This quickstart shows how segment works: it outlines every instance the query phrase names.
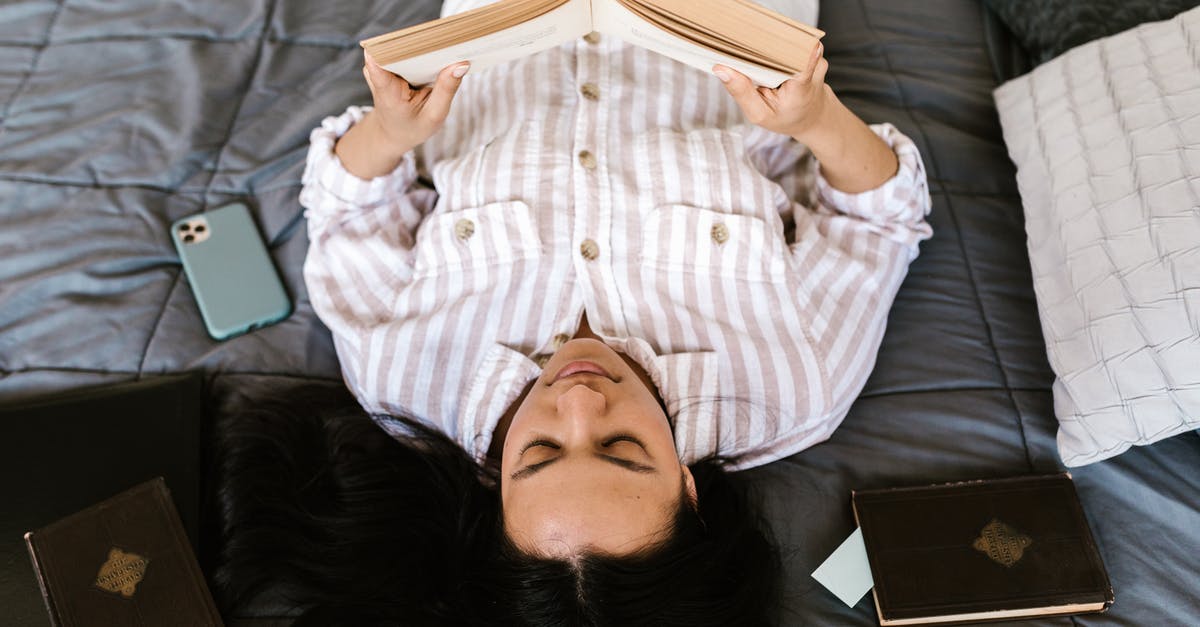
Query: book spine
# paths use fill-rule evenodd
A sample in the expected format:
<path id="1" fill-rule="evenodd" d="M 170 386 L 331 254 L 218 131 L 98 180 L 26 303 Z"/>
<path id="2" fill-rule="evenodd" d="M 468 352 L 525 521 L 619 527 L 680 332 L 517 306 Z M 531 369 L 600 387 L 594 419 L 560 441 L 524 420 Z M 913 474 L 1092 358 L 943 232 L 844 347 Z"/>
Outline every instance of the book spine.
<path id="1" fill-rule="evenodd" d="M 62 623 L 56 610 L 42 569 L 34 543 L 33 532 L 27 532 L 24 535 L 26 545 L 37 579 L 42 596 L 52 627 L 62 627 Z"/>

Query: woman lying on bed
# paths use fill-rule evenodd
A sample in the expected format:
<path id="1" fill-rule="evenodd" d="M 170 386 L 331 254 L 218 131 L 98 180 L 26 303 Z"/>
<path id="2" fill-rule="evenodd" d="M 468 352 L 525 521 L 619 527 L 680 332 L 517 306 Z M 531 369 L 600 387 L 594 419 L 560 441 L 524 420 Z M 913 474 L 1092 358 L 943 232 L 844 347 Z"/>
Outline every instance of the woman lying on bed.
<path id="1" fill-rule="evenodd" d="M 818 47 L 805 71 L 775 89 L 756 89 L 746 77 L 718 65 L 710 76 L 644 50 L 594 36 L 464 79 L 467 64 L 447 67 L 432 86 L 418 90 L 368 60 L 364 69 L 375 108 L 353 107 L 314 130 L 301 199 L 309 221 L 310 249 L 304 272 L 313 307 L 333 333 L 348 387 L 386 431 L 446 460 L 445 445 L 455 446 L 499 511 L 460 511 L 470 522 L 456 554 L 483 563 L 455 568 L 454 585 L 427 581 L 404 602 L 438 621 L 461 620 L 486 598 L 484 613 L 505 624 L 733 624 L 766 622 L 778 559 L 755 512 L 746 506 L 735 471 L 781 459 L 827 438 L 845 415 L 873 366 L 891 301 L 929 228 L 924 219 L 930 204 L 921 160 L 912 142 L 889 125 L 867 127 L 823 83 L 827 65 Z M 487 509 L 486 498 L 446 493 L 443 507 Z"/>

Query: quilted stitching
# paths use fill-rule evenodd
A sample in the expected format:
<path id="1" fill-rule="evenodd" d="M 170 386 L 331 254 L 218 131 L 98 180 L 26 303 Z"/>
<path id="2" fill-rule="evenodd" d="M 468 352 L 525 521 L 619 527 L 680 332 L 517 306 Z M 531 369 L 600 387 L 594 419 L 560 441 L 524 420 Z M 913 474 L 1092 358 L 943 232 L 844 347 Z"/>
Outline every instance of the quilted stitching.
<path id="1" fill-rule="evenodd" d="M 1017 164 L 1035 286 L 1050 362 L 1057 376 L 1054 386 L 1055 410 L 1059 420 L 1058 447 L 1065 464 L 1075 467 L 1114 456 L 1129 448 L 1200 427 L 1200 8 L 1169 21 L 1147 25 L 1079 47 L 994 92 L 1010 154 Z"/>
<path id="2" fill-rule="evenodd" d="M 95 0 L 32 0 L 0 6 L 0 398 L 106 373 L 125 377 L 200 368 L 222 373 L 259 372 L 340 380 L 332 343 L 309 306 L 299 272 L 307 245 L 304 236 L 295 237 L 301 213 L 296 197 L 309 131 L 322 116 L 368 97 L 361 78 L 358 38 L 436 15 L 434 1 L 401 6 L 387 0 L 370 0 L 350 5 L 252 0 L 227 6 L 205 0 L 188 0 L 164 8 L 155 0 L 114 3 Z M 250 204 L 297 307 L 287 323 L 219 344 L 206 337 L 186 281 L 176 281 L 180 265 L 166 232 L 172 219 L 237 199 Z"/>

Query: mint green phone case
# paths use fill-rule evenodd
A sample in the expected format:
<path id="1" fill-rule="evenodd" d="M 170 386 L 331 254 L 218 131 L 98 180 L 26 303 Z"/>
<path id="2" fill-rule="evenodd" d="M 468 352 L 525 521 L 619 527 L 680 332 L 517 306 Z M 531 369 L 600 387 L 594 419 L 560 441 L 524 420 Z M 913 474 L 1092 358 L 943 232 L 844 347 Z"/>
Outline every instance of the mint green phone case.
<path id="1" fill-rule="evenodd" d="M 244 204 L 236 203 L 215 210 L 186 217 L 172 223 L 171 234 L 209 334 L 213 339 L 222 340 L 283 320 L 291 313 L 292 306 L 248 209 Z"/>

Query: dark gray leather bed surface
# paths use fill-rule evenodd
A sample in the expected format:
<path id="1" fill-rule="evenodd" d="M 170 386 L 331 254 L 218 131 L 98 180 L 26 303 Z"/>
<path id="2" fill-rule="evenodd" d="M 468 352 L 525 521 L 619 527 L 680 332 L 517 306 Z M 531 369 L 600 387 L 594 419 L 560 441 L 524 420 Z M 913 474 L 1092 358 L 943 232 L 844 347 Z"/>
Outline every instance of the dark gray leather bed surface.
<path id="1" fill-rule="evenodd" d="M 0 4 L 0 403 L 62 389 L 189 370 L 204 370 L 221 407 L 231 411 L 271 389 L 311 382 L 334 386 L 341 381 L 328 333 L 308 305 L 299 271 L 307 246 L 297 197 L 308 132 L 324 116 L 369 99 L 361 77 L 357 39 L 437 15 L 438 1 L 333 3 L 320 0 L 179 0 L 165 4 L 155 0 L 21 0 Z M 971 0 L 853 0 L 822 3 L 821 16 L 831 68 L 828 82 L 868 121 L 890 121 L 917 141 L 930 174 L 935 238 L 925 243 L 892 312 L 879 363 L 860 400 L 830 441 L 753 473 L 789 553 L 783 624 L 876 625 L 870 598 L 848 609 L 807 576 L 852 529 L 849 490 L 1057 470 L 1050 382 L 1030 277 L 1020 201 L 991 98 L 995 82 L 979 1 Z M 1196 622 L 1200 576 L 1200 437 L 1188 433 L 1073 472 L 1118 598 L 1109 614 L 1028 622 L 1035 625 L 1184 625 Z M 284 323 L 223 343 L 209 341 L 165 229 L 173 219 L 234 200 L 250 203 L 297 306 Z M 236 613 L 261 616 L 277 609 L 258 603 Z"/>

